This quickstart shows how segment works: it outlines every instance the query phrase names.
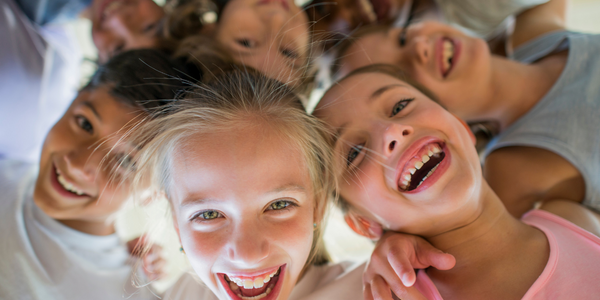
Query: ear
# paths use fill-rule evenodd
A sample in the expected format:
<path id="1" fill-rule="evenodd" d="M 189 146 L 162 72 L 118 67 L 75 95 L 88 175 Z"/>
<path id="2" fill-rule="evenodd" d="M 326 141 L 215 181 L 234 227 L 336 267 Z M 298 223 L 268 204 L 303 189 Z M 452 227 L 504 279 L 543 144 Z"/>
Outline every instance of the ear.
<path id="1" fill-rule="evenodd" d="M 469 134 L 472 141 L 475 146 L 476 143 L 476 138 L 468 124 L 465 121 L 454 114 L 452 113 L 453 116 L 458 119 L 465 128 Z"/>
<path id="2" fill-rule="evenodd" d="M 383 230 L 380 224 L 369 219 L 363 217 L 352 211 L 350 211 L 343 217 L 352 230 L 358 234 L 373 240 L 378 239 L 383 235 Z"/>

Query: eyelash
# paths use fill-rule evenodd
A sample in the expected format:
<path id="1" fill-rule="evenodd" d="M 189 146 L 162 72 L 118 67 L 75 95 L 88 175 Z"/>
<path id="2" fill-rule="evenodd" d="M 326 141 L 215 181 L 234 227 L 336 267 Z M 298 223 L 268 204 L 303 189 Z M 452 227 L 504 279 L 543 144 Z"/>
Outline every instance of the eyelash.
<path id="1" fill-rule="evenodd" d="M 393 117 L 399 113 L 411 102 L 416 98 L 411 98 L 409 99 L 404 99 L 397 102 L 392 108 L 391 114 L 390 117 Z M 396 109 L 399 108 L 399 109 L 396 113 Z"/>
<path id="2" fill-rule="evenodd" d="M 89 133 L 89 134 L 93 134 L 94 132 L 93 127 L 87 118 L 84 117 L 80 115 L 74 117 L 78 126 L 83 130 Z"/>
<path id="3" fill-rule="evenodd" d="M 285 48 L 281 49 L 282 56 L 283 55 L 289 58 L 294 59 L 295 59 L 299 57 L 298 53 L 294 51 L 289 49 L 288 49 Z"/>
<path id="4" fill-rule="evenodd" d="M 348 153 L 348 155 L 346 158 L 347 166 L 350 166 L 355 159 L 359 156 L 361 152 L 364 147 L 364 144 L 363 144 L 352 146 Z M 353 156 L 354 152 L 356 154 Z"/>
<path id="5" fill-rule="evenodd" d="M 193 215 L 190 219 L 190 221 L 195 221 L 204 222 L 216 219 L 222 217 L 223 215 L 219 212 L 215 210 L 204 210 L 206 211 L 201 211 Z M 298 205 L 292 201 L 286 200 L 277 200 L 275 201 L 274 201 L 268 205 L 267 211 L 281 211 L 289 209 L 292 207 L 297 207 Z M 273 205 L 277 203 L 285 203 L 285 207 L 277 209 L 273 208 Z M 211 218 L 207 218 L 207 214 L 214 214 L 212 213 L 216 213 L 217 215 Z"/>
<path id="6" fill-rule="evenodd" d="M 236 41 L 236 42 L 243 47 L 247 48 L 251 48 L 253 47 L 252 42 L 248 39 L 240 39 Z"/>

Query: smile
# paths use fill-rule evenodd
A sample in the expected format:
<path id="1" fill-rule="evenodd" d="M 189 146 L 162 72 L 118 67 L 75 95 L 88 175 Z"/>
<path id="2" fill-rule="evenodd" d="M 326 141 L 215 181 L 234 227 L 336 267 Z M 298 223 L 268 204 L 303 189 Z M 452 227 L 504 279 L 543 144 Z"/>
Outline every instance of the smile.
<path id="1" fill-rule="evenodd" d="M 266 273 L 249 276 L 239 274 L 233 275 L 220 273 L 218 277 L 223 279 L 221 281 L 230 297 L 235 300 L 258 300 L 262 299 L 267 300 L 276 299 L 281 288 L 279 280 L 282 277 L 285 270 L 285 264 L 272 271 Z"/>
<path id="2" fill-rule="evenodd" d="M 434 174 L 440 164 L 444 159 L 446 155 L 444 151 L 444 146 L 437 143 L 430 143 L 421 148 L 405 165 L 402 171 L 398 182 L 398 186 L 401 191 L 412 191 L 420 187 L 428 178 Z"/>
<path id="3" fill-rule="evenodd" d="M 57 189 L 63 194 L 79 197 L 88 196 L 87 194 L 66 179 L 60 172 L 56 166 L 53 166 L 54 173 L 56 180 L 55 184 Z"/>
<path id="4" fill-rule="evenodd" d="M 454 66 L 455 58 L 455 46 L 454 42 L 450 39 L 446 38 L 444 38 L 442 42 L 442 73 L 444 77 L 446 77 Z"/>

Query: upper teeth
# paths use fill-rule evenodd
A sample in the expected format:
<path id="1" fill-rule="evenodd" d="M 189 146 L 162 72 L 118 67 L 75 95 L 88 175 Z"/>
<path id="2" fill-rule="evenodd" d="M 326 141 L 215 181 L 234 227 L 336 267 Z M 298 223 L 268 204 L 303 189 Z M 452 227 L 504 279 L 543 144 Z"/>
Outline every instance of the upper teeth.
<path id="1" fill-rule="evenodd" d="M 82 195 L 85 193 L 81 191 L 77 189 L 76 188 L 76 187 L 65 179 L 61 174 L 57 172 L 57 178 L 62 187 L 69 191 L 78 195 Z"/>
<path id="2" fill-rule="evenodd" d="M 452 61 L 454 53 L 454 46 L 452 42 L 448 40 L 445 39 L 443 42 L 443 60 L 442 58 L 443 70 L 444 74 L 449 70 L 452 65 Z"/>
<path id="3" fill-rule="evenodd" d="M 243 278 L 231 276 L 228 275 L 228 278 L 238 286 L 240 287 L 244 287 L 245 289 L 260 288 L 264 286 L 264 284 L 268 283 L 271 279 L 274 276 L 278 273 L 279 269 L 277 269 L 271 273 L 263 276 L 258 276 L 250 278 Z"/>
<path id="4" fill-rule="evenodd" d="M 429 161 L 431 157 L 442 152 L 442 149 L 436 144 L 432 144 L 427 147 L 427 152 L 420 157 L 420 158 L 409 161 L 409 163 L 413 163 L 414 165 L 405 169 L 406 171 L 401 174 L 400 181 L 400 188 L 406 190 L 409 186 L 411 182 L 412 178 L 416 171 L 417 170 L 421 169 L 423 165 Z M 437 167 L 437 166 L 431 170 L 423 179 L 421 183 L 428 177 L 430 176 Z"/>

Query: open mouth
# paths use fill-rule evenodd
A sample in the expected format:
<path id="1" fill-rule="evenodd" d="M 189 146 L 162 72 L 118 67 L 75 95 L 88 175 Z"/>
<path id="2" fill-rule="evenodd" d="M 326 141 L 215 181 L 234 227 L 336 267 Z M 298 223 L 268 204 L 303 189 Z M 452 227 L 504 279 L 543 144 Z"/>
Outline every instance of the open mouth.
<path id="1" fill-rule="evenodd" d="M 433 143 L 426 145 L 418 151 L 416 155 L 411 158 L 405 165 L 403 169 L 398 182 L 398 186 L 401 191 L 413 191 L 423 184 L 428 178 L 434 174 L 440 164 L 444 159 L 446 155 L 444 151 L 444 145 L 437 143 Z"/>
<path id="2" fill-rule="evenodd" d="M 446 77 L 452 69 L 454 65 L 455 59 L 455 46 L 454 42 L 450 39 L 446 38 L 444 38 L 442 42 L 442 73 L 444 77 Z"/>
<path id="3" fill-rule="evenodd" d="M 276 299 L 281 289 L 282 278 L 285 270 L 285 265 L 284 265 L 271 272 L 255 276 L 239 276 L 235 275 L 219 274 L 221 281 L 230 297 L 234 300 L 271 300 Z"/>
<path id="4" fill-rule="evenodd" d="M 56 180 L 55 182 L 58 186 L 59 190 L 62 194 L 66 194 L 68 196 L 82 197 L 86 197 L 90 196 L 88 195 L 66 179 L 60 172 L 57 167 L 53 165 L 53 170 L 54 174 L 53 174 Z"/>

